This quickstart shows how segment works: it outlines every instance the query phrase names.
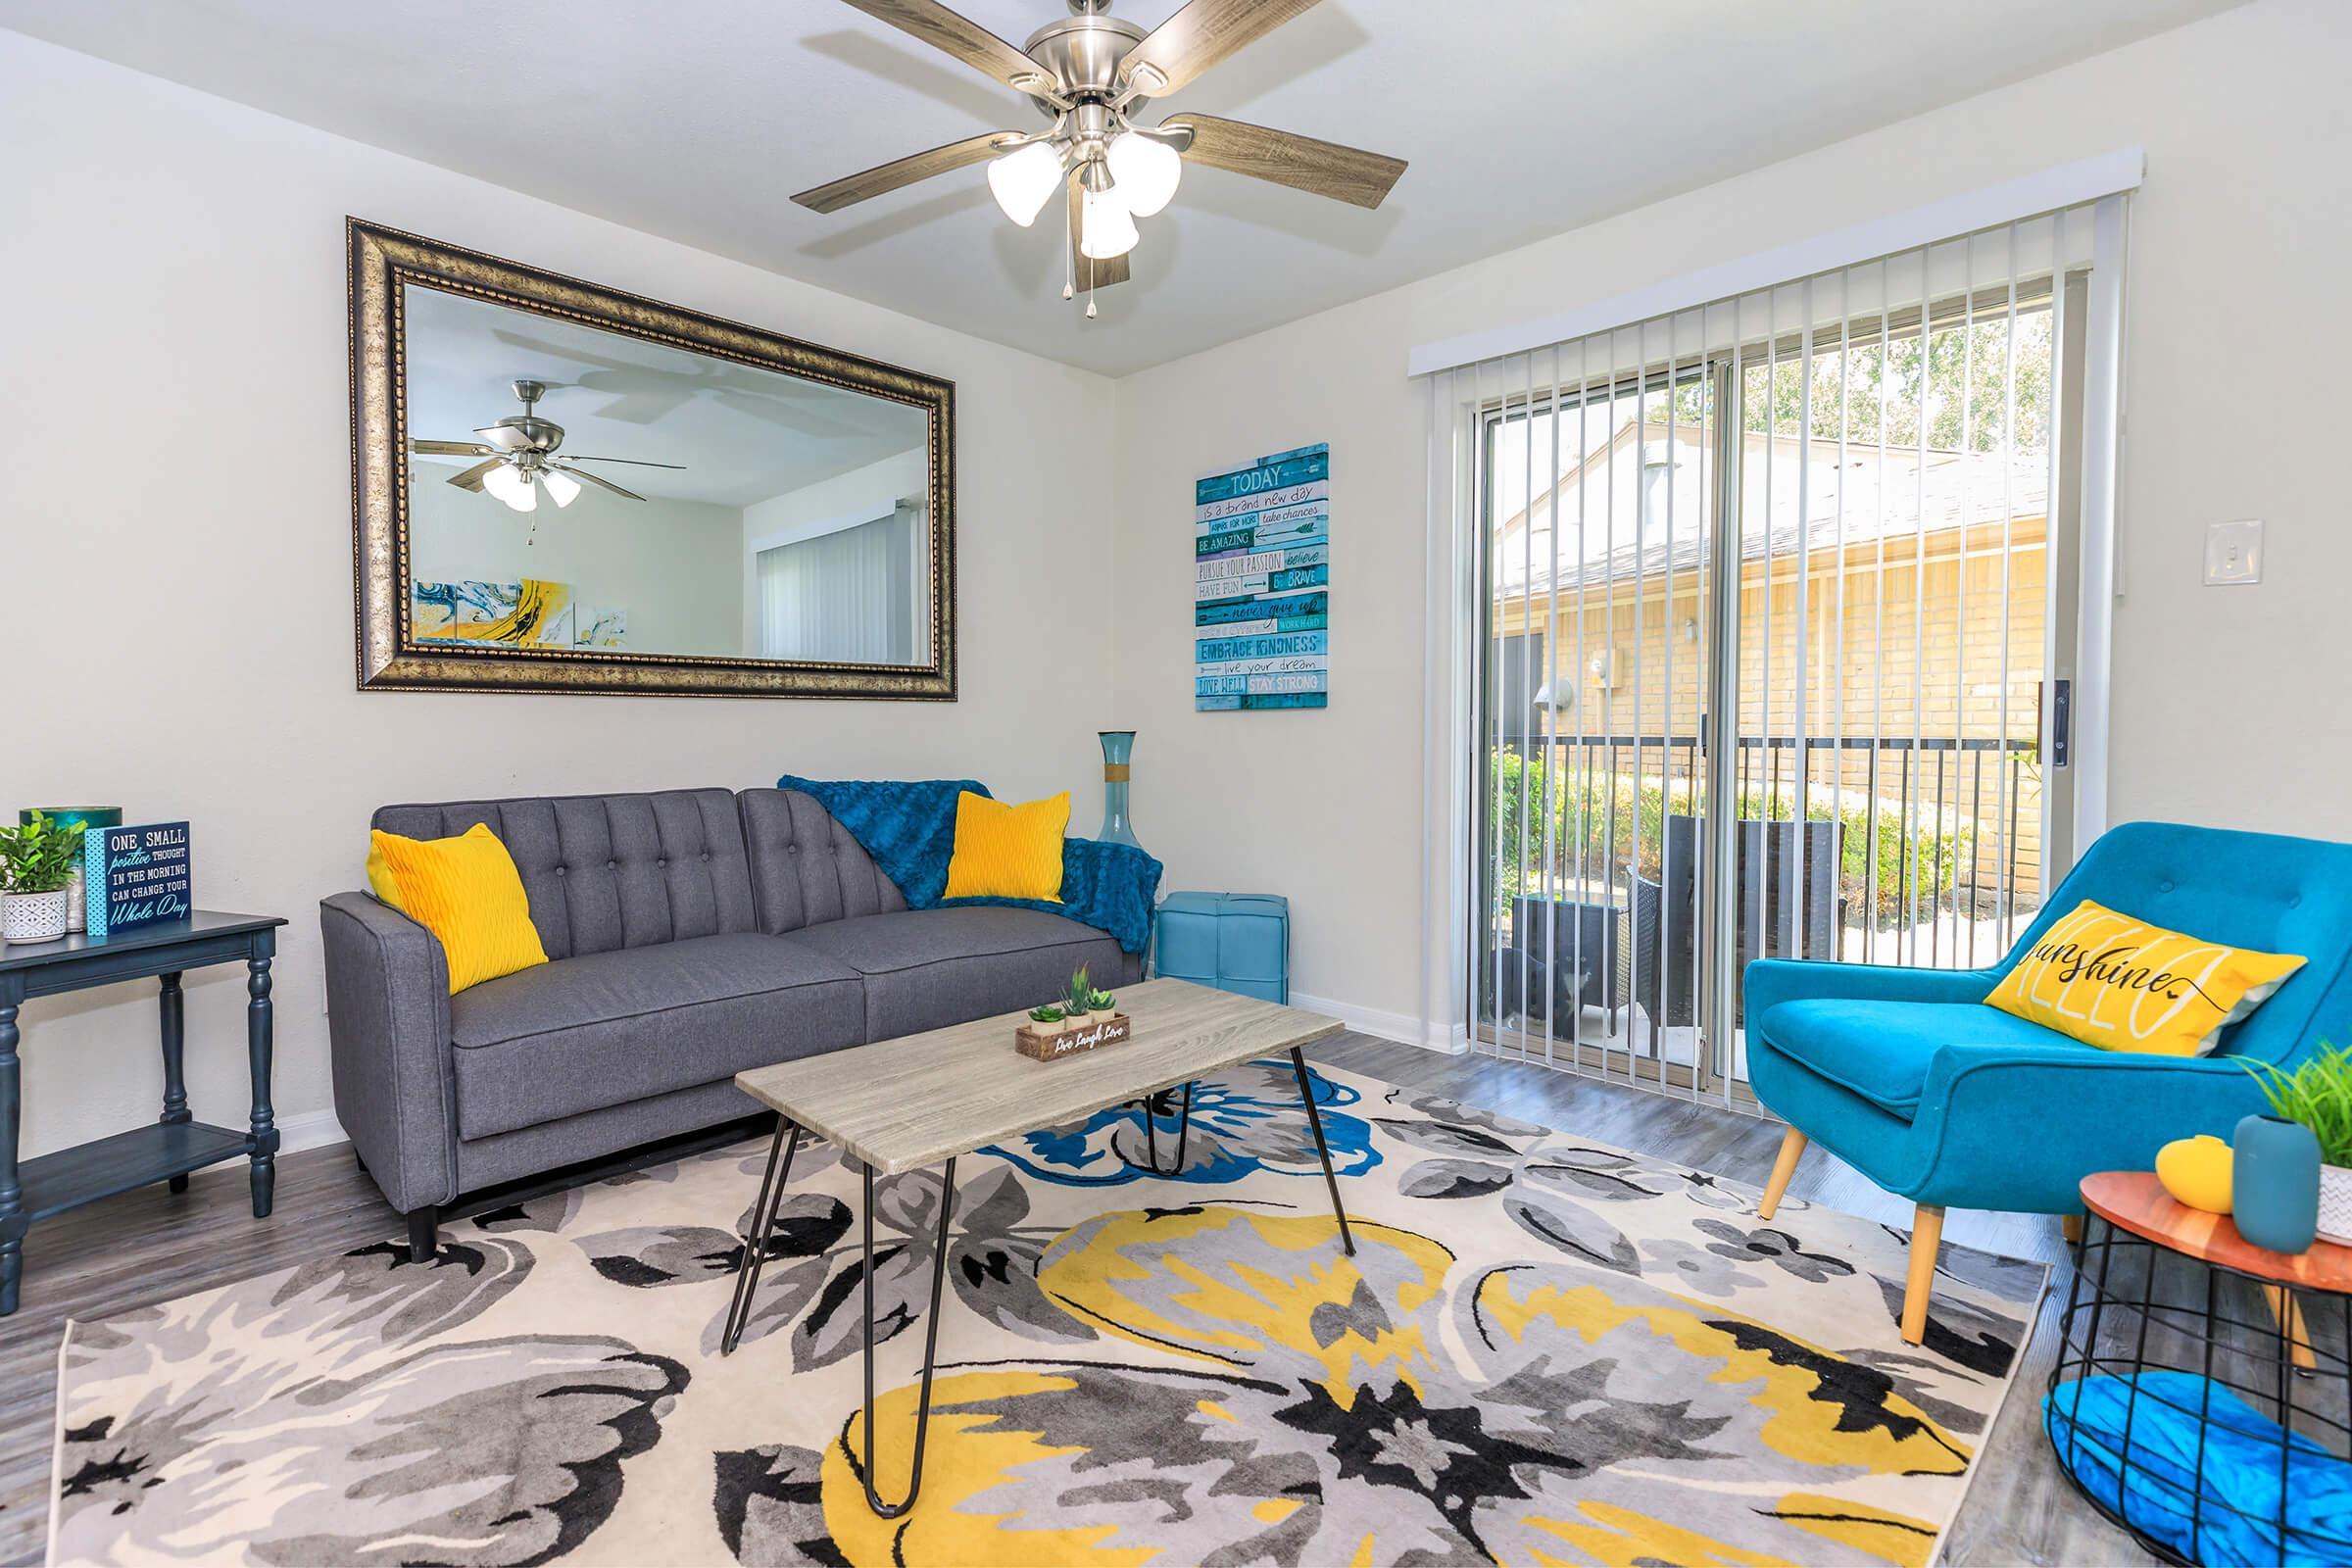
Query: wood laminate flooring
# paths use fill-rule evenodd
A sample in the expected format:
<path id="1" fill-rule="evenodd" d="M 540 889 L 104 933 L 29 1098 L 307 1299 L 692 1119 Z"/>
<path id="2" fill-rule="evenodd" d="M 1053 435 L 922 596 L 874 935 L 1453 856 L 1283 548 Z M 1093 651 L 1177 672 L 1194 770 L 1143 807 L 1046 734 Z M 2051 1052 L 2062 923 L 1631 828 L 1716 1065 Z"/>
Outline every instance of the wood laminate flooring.
<path id="1" fill-rule="evenodd" d="M 281 1157 L 273 1218 L 252 1219 L 242 1161 L 198 1174 L 184 1196 L 153 1188 L 93 1204 L 34 1227 L 27 1239 L 22 1309 L 0 1323 L 0 1564 L 38 1562 L 44 1549 L 57 1355 L 66 1319 L 94 1320 L 401 1233 L 401 1222 L 343 1145 Z M 2056 1218 L 1954 1210 L 1943 1233 L 1945 1241 L 2050 1262 L 2058 1268 L 2033 1340 L 1944 1547 L 1943 1561 L 1958 1564 L 2142 1564 L 2153 1560 L 2092 1511 L 2064 1482 L 2038 1430 L 2038 1401 L 2057 1348 L 2057 1324 L 2073 1272 Z M 1760 1186 L 1781 1141 L 1778 1123 L 1482 1055 L 1449 1056 L 1350 1032 L 1306 1048 L 1308 1058 L 1473 1103 Z M 1908 1229 L 1910 1209 L 1821 1150 L 1807 1150 L 1789 1190 L 1797 1197 Z M 756 1133 L 745 1124 L 636 1156 L 581 1168 L 497 1195 L 502 1202 Z"/>

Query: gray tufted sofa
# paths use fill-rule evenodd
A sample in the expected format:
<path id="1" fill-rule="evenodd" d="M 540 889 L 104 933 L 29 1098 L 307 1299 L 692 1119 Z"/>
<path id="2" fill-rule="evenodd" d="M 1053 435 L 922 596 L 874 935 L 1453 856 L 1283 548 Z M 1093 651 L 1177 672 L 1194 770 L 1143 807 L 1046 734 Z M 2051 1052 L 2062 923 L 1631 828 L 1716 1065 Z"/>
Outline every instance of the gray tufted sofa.
<path id="1" fill-rule="evenodd" d="M 910 910 L 899 890 L 811 796 L 776 790 L 706 790 L 395 806 L 374 812 L 374 827 L 414 838 L 445 837 L 486 822 L 514 855 L 549 962 L 450 996 L 445 955 L 429 931 L 364 892 L 338 893 L 320 902 L 336 1114 L 389 1201 L 407 1214 L 416 1255 L 431 1255 L 440 1210 L 462 1195 L 757 1112 L 730 1080 L 750 1068 L 1026 1007 L 1056 992 L 1080 963 L 1121 985 L 1140 977 L 1140 963 L 1104 932 L 1042 910 L 980 906 Z"/>

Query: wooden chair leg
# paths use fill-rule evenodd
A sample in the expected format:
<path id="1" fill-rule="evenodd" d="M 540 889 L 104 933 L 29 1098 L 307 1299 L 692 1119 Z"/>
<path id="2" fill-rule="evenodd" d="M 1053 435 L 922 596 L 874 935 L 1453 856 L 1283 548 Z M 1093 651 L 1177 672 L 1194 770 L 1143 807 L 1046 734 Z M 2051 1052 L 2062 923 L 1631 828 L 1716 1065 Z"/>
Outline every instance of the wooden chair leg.
<path id="1" fill-rule="evenodd" d="M 1901 1338 L 1910 1345 L 1923 1343 L 1944 1215 L 1943 1208 L 1923 1204 L 1916 1206 L 1904 1303 L 1900 1323 Z"/>
<path id="2" fill-rule="evenodd" d="M 1773 1217 L 1791 1178 L 1801 1153 L 1807 1146 L 1808 1138 L 1792 1126 L 1786 1128 L 1783 1140 L 1757 1210 L 1760 1219 L 1769 1220 Z"/>
<path id="3" fill-rule="evenodd" d="M 2072 1213 L 2061 1216 L 2063 1238 L 2069 1245 L 2080 1246 L 2082 1240 L 2084 1231 L 2084 1216 L 2081 1213 Z"/>
<path id="4" fill-rule="evenodd" d="M 2293 1363 L 2297 1368 L 2308 1371 L 2317 1368 L 2316 1354 L 2311 1347 L 2302 1313 L 2289 1289 L 2281 1286 L 2265 1286 L 2260 1289 L 2272 1315 L 2288 1341 Z"/>

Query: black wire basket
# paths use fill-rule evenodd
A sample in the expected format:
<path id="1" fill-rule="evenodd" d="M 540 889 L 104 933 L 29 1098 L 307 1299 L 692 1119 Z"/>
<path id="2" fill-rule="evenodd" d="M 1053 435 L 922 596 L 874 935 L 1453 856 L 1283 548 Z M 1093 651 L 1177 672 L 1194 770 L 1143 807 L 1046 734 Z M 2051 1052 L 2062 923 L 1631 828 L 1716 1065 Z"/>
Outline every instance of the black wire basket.
<path id="1" fill-rule="evenodd" d="M 2352 1562 L 2352 1297 L 2296 1288 L 2226 1265 L 2194 1258 L 2093 1216 L 2089 1217 L 2043 1407 L 2043 1427 L 2072 1485 L 2094 1508 L 2162 1559 L 2175 1563 L 2338 1565 Z"/>

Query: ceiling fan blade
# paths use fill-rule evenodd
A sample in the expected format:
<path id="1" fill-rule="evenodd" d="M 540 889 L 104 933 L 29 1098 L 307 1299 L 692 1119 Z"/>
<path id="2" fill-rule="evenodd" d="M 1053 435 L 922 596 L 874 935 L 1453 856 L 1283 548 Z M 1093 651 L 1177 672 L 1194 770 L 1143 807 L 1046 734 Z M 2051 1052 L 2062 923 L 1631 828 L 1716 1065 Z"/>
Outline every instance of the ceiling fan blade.
<path id="1" fill-rule="evenodd" d="M 503 459 L 492 458 L 450 477 L 447 482 L 458 487 L 479 493 L 483 488 L 483 482 L 488 473 L 502 466 Z"/>
<path id="2" fill-rule="evenodd" d="M 1045 79 L 1046 74 L 1034 60 L 996 34 L 935 0 L 846 0 L 852 7 L 950 54 L 1000 82 L 1023 91 L 1021 78 Z"/>
<path id="3" fill-rule="evenodd" d="M 999 131 L 975 136 L 888 163 L 792 196 L 793 202 L 819 213 L 829 213 L 937 175 L 990 160 L 1005 140 L 1018 138 L 1018 132 Z"/>
<path id="4" fill-rule="evenodd" d="M 645 498 L 606 479 L 587 469 L 570 467 L 566 465 L 550 465 L 556 469 L 568 473 L 573 477 L 598 486 L 628 500 L 643 502 Z"/>
<path id="5" fill-rule="evenodd" d="M 495 425 L 477 428 L 476 432 L 489 447 L 504 452 L 512 452 L 521 450 L 530 444 L 528 439 L 522 432 L 512 426 Z"/>
<path id="6" fill-rule="evenodd" d="M 466 442 L 417 439 L 411 442 L 412 452 L 421 455 L 452 456 L 481 456 L 493 450 L 481 441 Z"/>
<path id="7" fill-rule="evenodd" d="M 662 468 L 683 470 L 687 466 L 674 464 L 653 462 L 646 460 L 632 460 L 572 454 L 566 453 L 564 458 L 562 466 L 581 462 L 614 463 Z"/>
<path id="8" fill-rule="evenodd" d="M 1078 248 L 1083 240 L 1083 210 L 1081 179 L 1074 173 L 1066 182 L 1069 227 L 1076 283 L 1081 292 L 1090 287 L 1101 289 L 1129 281 L 1131 277 L 1130 260 L 1132 251 L 1106 261 L 1090 259 Z"/>
<path id="9" fill-rule="evenodd" d="M 1147 97 L 1162 97 L 1186 84 L 1205 71 L 1312 7 L 1318 0 L 1193 0 L 1141 41 L 1122 61 L 1122 70 L 1131 74 L 1139 67 L 1149 67 L 1158 79 L 1145 76 L 1138 84 Z"/>
<path id="10" fill-rule="evenodd" d="M 1309 137 L 1211 116 L 1187 114 L 1171 117 L 1160 128 L 1191 127 L 1194 140 L 1181 156 L 1188 160 L 1370 209 L 1378 208 L 1408 165 L 1402 161 Z"/>

